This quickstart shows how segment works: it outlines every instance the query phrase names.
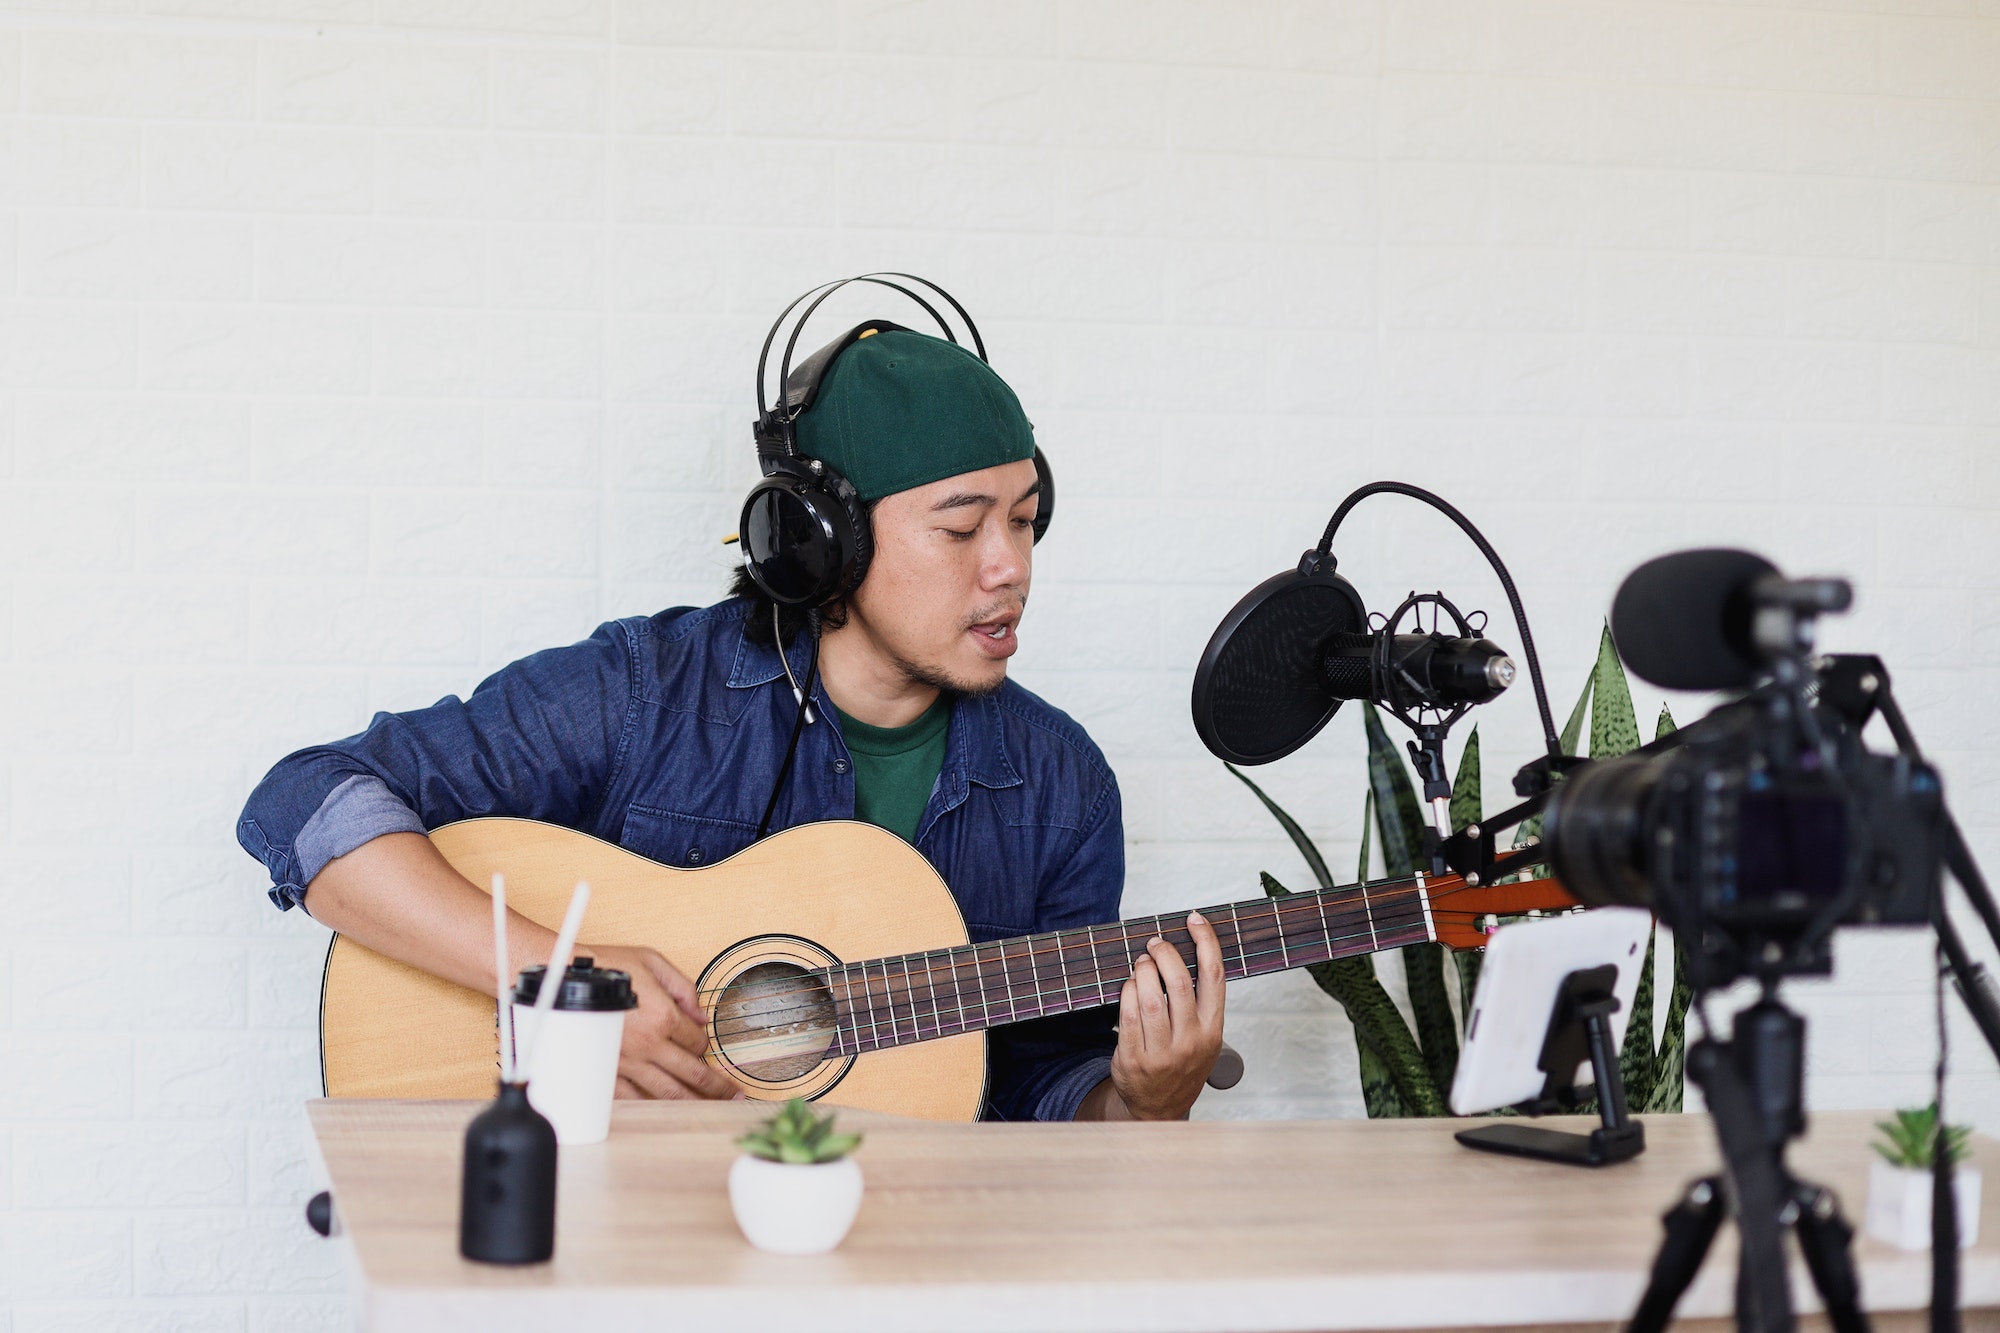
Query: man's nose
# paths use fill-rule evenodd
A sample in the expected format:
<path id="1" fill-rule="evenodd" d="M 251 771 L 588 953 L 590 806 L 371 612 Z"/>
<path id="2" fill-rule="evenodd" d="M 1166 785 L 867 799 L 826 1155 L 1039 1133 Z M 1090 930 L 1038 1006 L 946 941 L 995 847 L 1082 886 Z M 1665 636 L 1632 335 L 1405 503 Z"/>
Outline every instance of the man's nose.
<path id="1" fill-rule="evenodd" d="M 1004 524 L 983 541 L 981 578 L 983 586 L 991 588 L 1015 585 L 1025 582 L 1029 568 L 1028 557 L 1011 538 L 1011 531 Z"/>

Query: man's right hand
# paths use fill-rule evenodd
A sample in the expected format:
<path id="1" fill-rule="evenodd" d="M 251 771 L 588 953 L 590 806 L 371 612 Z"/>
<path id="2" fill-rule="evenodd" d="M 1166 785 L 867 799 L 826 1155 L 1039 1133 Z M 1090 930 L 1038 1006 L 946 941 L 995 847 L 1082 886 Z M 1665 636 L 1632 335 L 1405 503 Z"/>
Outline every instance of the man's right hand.
<path id="1" fill-rule="evenodd" d="M 706 1048 L 706 1017 L 692 983 L 652 948 L 632 946 L 580 945 L 575 952 L 594 958 L 596 965 L 628 972 L 640 1005 L 626 1015 L 619 1065 L 616 1095 L 622 1098 L 682 1099 L 727 1099 L 743 1095 L 741 1089 L 722 1072 L 701 1058 Z"/>
<path id="2" fill-rule="evenodd" d="M 452 867 L 424 834 L 396 833 L 378 837 L 327 864 L 309 885 L 304 905 L 315 919 L 368 948 L 467 988 L 492 995 L 496 984 L 491 899 Z M 692 984 L 653 949 L 633 946 L 581 946 L 575 951 L 630 974 L 640 1006 L 626 1015 L 617 1087 L 620 1097 L 729 1099 L 740 1092 L 735 1082 L 700 1058 L 706 1046 L 706 1020 Z M 555 932 L 509 910 L 509 974 L 547 961 L 555 941 Z"/>

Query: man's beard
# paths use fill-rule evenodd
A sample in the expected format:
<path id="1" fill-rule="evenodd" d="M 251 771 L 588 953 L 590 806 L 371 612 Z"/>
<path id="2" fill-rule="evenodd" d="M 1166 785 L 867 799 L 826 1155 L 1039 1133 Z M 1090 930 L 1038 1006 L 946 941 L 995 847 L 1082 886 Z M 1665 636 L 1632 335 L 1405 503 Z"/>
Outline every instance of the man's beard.
<path id="1" fill-rule="evenodd" d="M 955 679 L 940 668 L 915 663 L 899 655 L 891 655 L 894 664 L 908 682 L 971 698 L 977 698 L 997 692 L 1004 685 L 1006 678 L 1004 671 L 990 680 L 966 681 Z"/>

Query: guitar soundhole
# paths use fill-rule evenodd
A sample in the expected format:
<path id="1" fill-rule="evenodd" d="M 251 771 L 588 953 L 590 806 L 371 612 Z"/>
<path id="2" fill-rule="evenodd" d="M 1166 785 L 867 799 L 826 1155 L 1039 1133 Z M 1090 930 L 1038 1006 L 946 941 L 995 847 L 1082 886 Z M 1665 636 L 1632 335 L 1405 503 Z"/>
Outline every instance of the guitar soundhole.
<path id="1" fill-rule="evenodd" d="M 835 1003 L 823 979 L 792 963 L 768 961 L 745 970 L 727 985 L 712 1010 L 717 1046 L 725 1059 L 747 1076 L 765 1082 L 782 1083 L 802 1076 L 821 1064 L 838 1031 Z"/>

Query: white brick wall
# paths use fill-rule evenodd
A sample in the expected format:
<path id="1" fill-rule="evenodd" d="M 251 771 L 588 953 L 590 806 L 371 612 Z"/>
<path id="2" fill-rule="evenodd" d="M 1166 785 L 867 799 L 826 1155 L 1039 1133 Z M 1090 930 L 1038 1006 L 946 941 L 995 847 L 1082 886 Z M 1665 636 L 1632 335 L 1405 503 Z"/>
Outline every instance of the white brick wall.
<path id="1" fill-rule="evenodd" d="M 1385 474 L 1430 483 L 1468 508 L 1512 562 L 1535 618 L 1559 710 L 1574 696 L 1616 579 L 1640 557 L 1696 541 L 1750 544 L 1795 569 L 1851 573 L 1862 597 L 1828 641 L 1885 652 L 1989 864 L 2000 855 L 2000 2 L 1857 0 L 1792 5 L 1494 0 L 916 0 L 7 0 L 0 25 L 0 910 L 0 1330 L 315 1330 L 340 1326 L 339 1274 L 298 1218 L 305 1189 L 296 1104 L 316 1088 L 312 1025 L 322 932 L 269 910 L 230 829 L 247 788 L 285 750 L 456 690 L 529 648 L 584 635 L 597 620 L 715 596 L 748 456 L 754 344 L 777 307 L 817 280 L 880 265 L 935 275 L 969 303 L 1039 426 L 1064 488 L 1019 673 L 1093 729 L 1125 783 L 1135 913 L 1252 894 L 1256 869 L 1304 878 L 1289 847 L 1191 735 L 1184 696 L 1198 648 L 1236 596 L 1295 559 L 1347 488 Z M 1932 1053 L 1922 939 L 1875 934 L 1842 940 L 1839 978 L 1793 989 L 1814 1018 L 1811 1095 L 1822 1107 L 1915 1101 Z M 1329 1002 L 1296 974 L 1237 988 L 1230 1027 L 1250 1074 L 1203 1115 L 1354 1114 L 1353 1043 Z M 1378 607 L 1420 584 L 1499 611 L 1498 589 L 1441 519 L 1378 500 L 1351 521 L 1342 563 Z M 1344 716 L 1317 745 L 1263 775 L 1344 867 L 1352 862 L 1361 803 L 1359 725 Z M 1494 803 L 1536 736 L 1524 689 L 1482 716 Z M 2000 1077 L 1961 1023 L 1959 1106 L 2000 1130 Z"/>

